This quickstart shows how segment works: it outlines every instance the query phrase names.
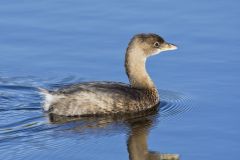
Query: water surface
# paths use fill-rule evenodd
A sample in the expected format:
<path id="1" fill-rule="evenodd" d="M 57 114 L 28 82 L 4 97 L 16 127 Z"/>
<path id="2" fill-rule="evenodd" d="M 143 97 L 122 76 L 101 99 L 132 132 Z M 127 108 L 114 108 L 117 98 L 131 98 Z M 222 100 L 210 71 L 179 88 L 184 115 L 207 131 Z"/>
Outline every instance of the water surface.
<path id="1" fill-rule="evenodd" d="M 100 3 L 96 0 L 80 1 L 44 0 L 35 2 L 27 0 L 21 1 L 0 1 L 0 154 L 0 159 L 92 159 L 96 160 L 107 159 L 144 159 L 153 157 L 156 159 L 168 153 L 172 156 L 180 155 L 180 159 L 190 160 L 195 159 L 237 159 L 240 151 L 239 101 L 240 39 L 239 2 L 235 0 L 192 1 L 188 0 L 178 1 L 156 0 L 144 1 L 104 1 Z M 39 86 L 52 89 L 68 84 L 86 81 L 106 80 L 128 82 L 123 66 L 124 54 L 128 42 L 133 35 L 141 32 L 152 32 L 160 34 L 168 41 L 178 45 L 179 50 L 163 53 L 148 60 L 147 68 L 159 91 L 162 100 L 158 109 L 153 112 L 127 117 L 117 118 L 107 117 L 103 118 L 63 119 L 59 117 L 52 117 L 42 111 L 41 107 L 42 99 L 35 88 Z"/>

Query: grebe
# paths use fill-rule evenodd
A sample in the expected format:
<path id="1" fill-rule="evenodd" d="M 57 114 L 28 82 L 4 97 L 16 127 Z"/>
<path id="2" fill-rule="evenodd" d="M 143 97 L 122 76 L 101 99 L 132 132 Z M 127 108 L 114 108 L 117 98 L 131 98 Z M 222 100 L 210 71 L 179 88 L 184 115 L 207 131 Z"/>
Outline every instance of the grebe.
<path id="1" fill-rule="evenodd" d="M 175 45 L 165 42 L 163 38 L 156 34 L 151 33 L 149 34 L 138 34 L 133 37 L 127 47 L 125 58 L 125 68 L 130 84 L 126 84 L 117 82 L 88 82 L 76 84 L 61 88 L 55 91 L 49 91 L 39 87 L 40 92 L 45 96 L 45 101 L 43 106 L 44 110 L 56 115 L 71 116 L 98 115 L 104 114 L 131 113 L 146 110 L 157 105 L 160 101 L 157 89 L 148 74 L 145 65 L 146 60 L 149 56 L 153 56 L 163 51 L 178 49 Z"/>

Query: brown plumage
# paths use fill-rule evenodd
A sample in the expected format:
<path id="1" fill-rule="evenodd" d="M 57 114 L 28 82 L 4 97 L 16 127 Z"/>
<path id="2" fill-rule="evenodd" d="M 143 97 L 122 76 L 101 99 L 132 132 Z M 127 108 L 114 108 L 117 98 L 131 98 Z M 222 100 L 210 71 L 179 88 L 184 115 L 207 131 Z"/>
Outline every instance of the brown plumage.
<path id="1" fill-rule="evenodd" d="M 176 49 L 176 46 L 165 42 L 161 37 L 155 34 L 139 34 L 134 36 L 130 42 L 127 49 L 125 59 L 125 67 L 130 83 L 130 85 L 122 83 L 112 82 L 87 82 L 78 84 L 74 84 L 60 89 L 56 91 L 48 91 L 44 89 L 40 89 L 41 93 L 45 96 L 44 110 L 57 115 L 74 116 L 103 114 L 124 113 L 131 113 L 145 110 L 157 105 L 159 102 L 159 96 L 156 88 L 154 84 L 146 71 L 145 64 L 147 57 L 157 54 L 162 51 Z"/>

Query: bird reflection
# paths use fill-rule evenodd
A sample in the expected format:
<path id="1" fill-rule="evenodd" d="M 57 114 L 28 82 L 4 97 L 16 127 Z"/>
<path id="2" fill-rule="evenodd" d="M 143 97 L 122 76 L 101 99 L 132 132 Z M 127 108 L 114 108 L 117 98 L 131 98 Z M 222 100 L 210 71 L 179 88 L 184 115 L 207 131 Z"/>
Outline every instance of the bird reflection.
<path id="1" fill-rule="evenodd" d="M 179 160 L 179 155 L 177 154 L 164 154 L 157 152 L 153 151 L 149 151 L 148 146 L 148 142 L 147 144 L 149 131 L 150 130 L 153 124 L 153 119 L 149 118 L 151 117 L 147 117 L 137 121 L 129 124 L 131 125 L 131 130 L 129 131 L 127 143 L 129 155 L 129 159 L 132 160 Z"/>
<path id="2" fill-rule="evenodd" d="M 104 116 L 99 116 L 91 117 L 93 116 L 79 117 L 68 117 L 60 116 L 52 114 L 48 115 L 50 122 L 54 124 L 63 124 L 67 126 L 67 130 L 70 130 L 76 132 L 80 132 L 86 134 L 103 134 L 105 135 L 111 133 L 122 132 L 126 132 L 128 136 L 127 147 L 129 155 L 129 160 L 179 160 L 179 154 L 164 154 L 157 152 L 153 151 L 149 151 L 148 146 L 148 135 L 150 130 L 157 122 L 158 108 L 153 109 L 135 114 L 131 114 Z M 71 125 L 68 124 L 71 123 Z"/>

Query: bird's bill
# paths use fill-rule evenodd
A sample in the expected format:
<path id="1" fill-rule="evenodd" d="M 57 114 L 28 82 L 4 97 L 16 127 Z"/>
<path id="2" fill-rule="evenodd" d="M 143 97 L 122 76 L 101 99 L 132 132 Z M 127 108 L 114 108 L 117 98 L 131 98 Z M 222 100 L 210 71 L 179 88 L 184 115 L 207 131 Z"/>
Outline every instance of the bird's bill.
<path id="1" fill-rule="evenodd" d="M 175 50 L 177 49 L 177 46 L 173 44 L 166 42 L 161 45 L 161 49 L 162 51 Z"/>

